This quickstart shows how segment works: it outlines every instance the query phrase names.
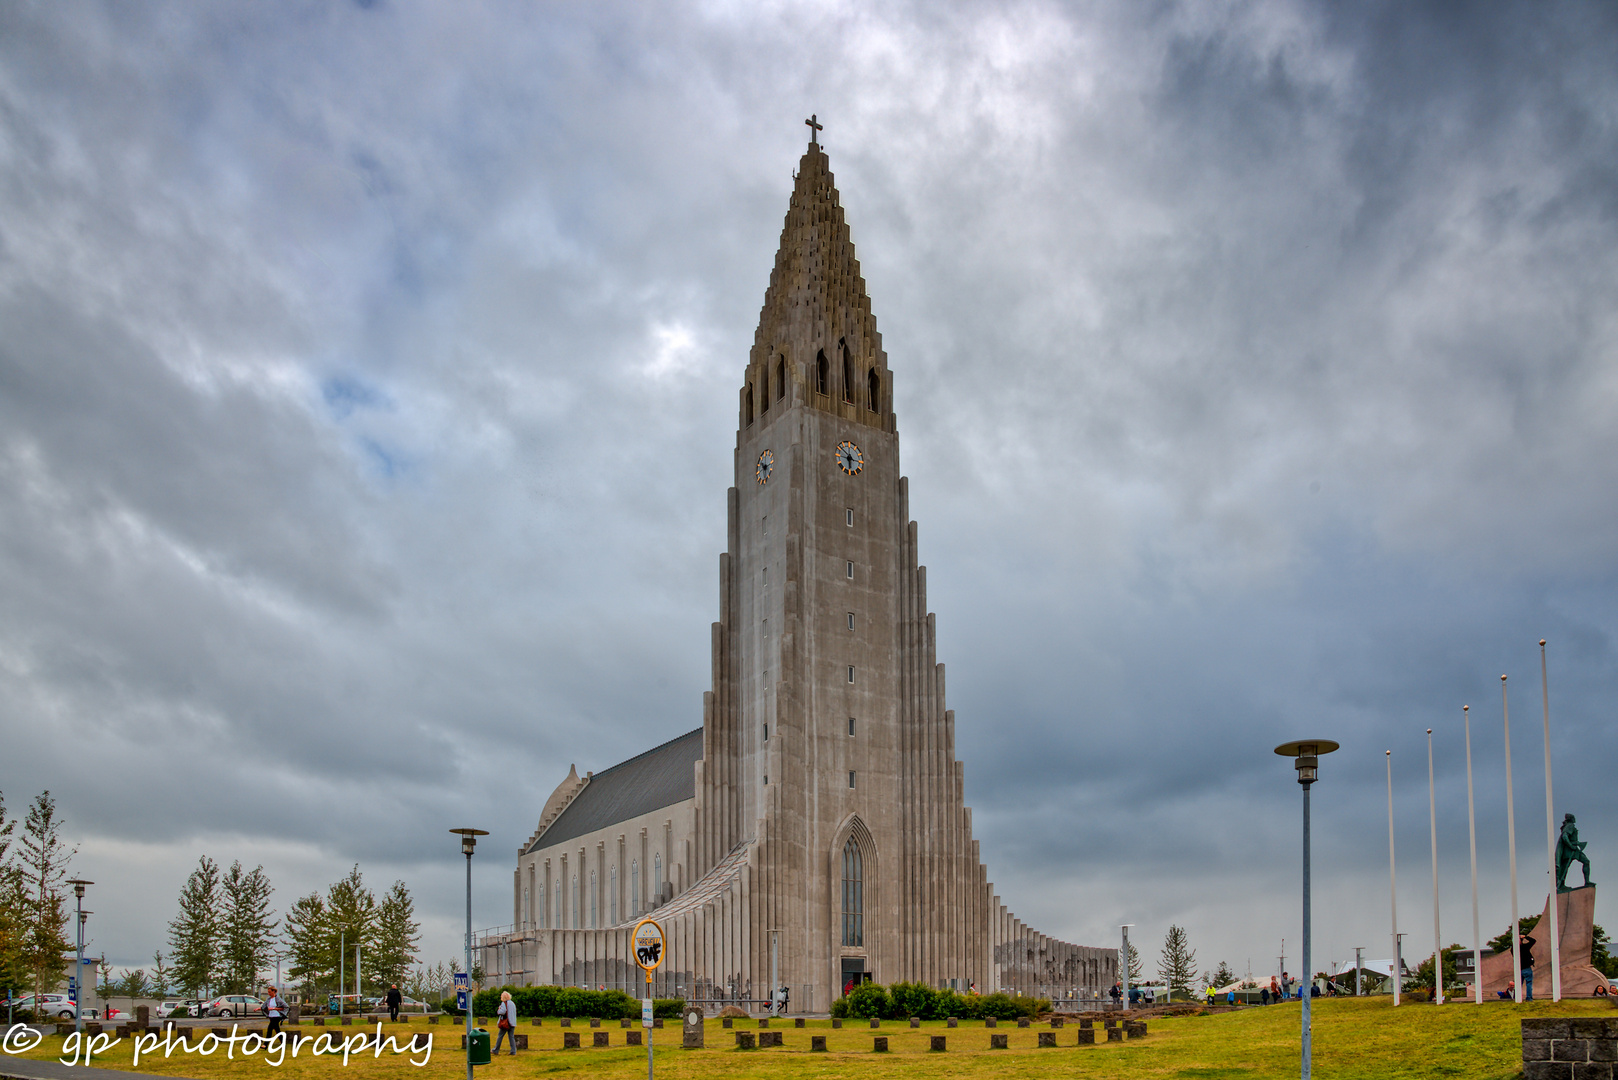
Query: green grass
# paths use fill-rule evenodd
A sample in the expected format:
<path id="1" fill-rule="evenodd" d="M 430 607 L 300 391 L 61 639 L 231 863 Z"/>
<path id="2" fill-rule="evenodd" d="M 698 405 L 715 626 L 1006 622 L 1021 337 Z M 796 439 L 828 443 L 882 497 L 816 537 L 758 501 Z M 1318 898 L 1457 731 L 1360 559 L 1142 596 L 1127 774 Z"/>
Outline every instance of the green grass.
<path id="1" fill-rule="evenodd" d="M 805 1030 L 774 1024 L 785 1035 L 783 1048 L 735 1050 L 733 1032 L 709 1020 L 704 1051 L 683 1051 L 677 1023 L 655 1033 L 657 1075 L 672 1080 L 742 1077 L 782 1078 L 924 1076 L 931 1080 L 976 1077 L 998 1080 L 1058 1076 L 1246 1080 L 1298 1075 L 1299 1009 L 1294 1003 L 1211 1015 L 1150 1020 L 1146 1039 L 1078 1048 L 1073 1024 L 1058 1030 L 1058 1049 L 1036 1048 L 1038 1025 L 1024 1030 L 1003 1022 L 995 1031 L 1008 1035 L 1009 1049 L 990 1051 L 983 1023 L 964 1021 L 956 1030 L 934 1022 L 912 1031 L 906 1022 L 885 1022 L 877 1033 L 855 1020 L 834 1031 L 827 1020 L 811 1021 Z M 1611 1004 L 1586 1001 L 1516 1006 L 1506 1003 L 1392 1006 L 1388 998 L 1320 1000 L 1314 1003 L 1314 1069 L 1320 1078 L 1380 1080 L 1464 1076 L 1471 1080 L 1509 1080 L 1520 1073 L 1520 1018 L 1531 1016 L 1611 1015 Z M 299 1077 L 346 1072 L 420 1080 L 449 1080 L 465 1074 L 458 1028 L 416 1024 L 384 1026 L 385 1035 L 436 1034 L 431 1063 L 418 1069 L 404 1057 L 352 1057 L 345 1070 L 340 1057 L 291 1059 L 273 1071 L 260 1057 L 230 1061 L 223 1054 L 143 1057 L 140 1072 L 204 1078 L 281 1073 Z M 563 1029 L 551 1020 L 539 1028 L 523 1027 L 534 1049 L 478 1069 L 479 1080 L 517 1080 L 525 1076 L 633 1077 L 645 1068 L 645 1049 L 624 1047 L 624 1030 L 604 1024 L 614 1045 L 609 1049 L 591 1049 L 591 1029 L 583 1021 L 574 1026 L 586 1048 L 561 1051 Z M 130 1039 L 93 1061 L 103 1068 L 131 1068 Z M 55 1058 L 62 1052 L 62 1040 L 51 1036 L 24 1057 Z M 299 1034 L 351 1035 L 362 1028 L 303 1028 Z M 948 1053 L 929 1053 L 928 1035 L 947 1035 Z M 812 1034 L 827 1035 L 830 1053 L 808 1052 Z M 888 1036 L 891 1053 L 872 1054 L 872 1034 Z M 757 1031 L 755 1021 L 737 1021 L 735 1030 Z"/>

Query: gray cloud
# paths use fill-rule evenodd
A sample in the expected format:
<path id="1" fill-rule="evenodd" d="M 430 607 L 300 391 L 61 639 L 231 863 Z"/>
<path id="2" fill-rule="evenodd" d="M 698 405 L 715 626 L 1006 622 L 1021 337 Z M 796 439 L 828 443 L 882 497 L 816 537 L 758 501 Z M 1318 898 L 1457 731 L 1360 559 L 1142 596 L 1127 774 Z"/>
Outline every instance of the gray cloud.
<path id="1" fill-rule="evenodd" d="M 897 412 L 977 830 L 1006 900 L 1049 931 L 1106 943 L 1125 920 L 1153 947 L 1170 920 L 1187 925 L 1203 962 L 1263 963 L 1295 921 L 1296 787 L 1269 747 L 1307 729 L 1342 740 L 1315 801 L 1327 958 L 1386 939 L 1383 750 L 1392 748 L 1408 906 L 1425 905 L 1425 727 L 1436 727 L 1447 924 L 1460 929 L 1466 865 L 1459 705 L 1474 705 L 1487 922 L 1505 921 L 1498 674 L 1511 673 L 1523 879 L 1534 882 L 1540 771 L 1535 641 L 1550 638 L 1558 801 L 1579 813 L 1594 852 L 1618 850 L 1612 816 L 1615 504 L 1615 26 L 1605 5 L 1242 5 L 592 6 L 8 6 L 0 14 L 0 787 L 16 805 L 47 784 L 61 797 L 87 871 L 128 898 L 100 915 L 99 943 L 119 962 L 144 962 L 197 853 L 267 864 L 285 900 L 361 864 L 376 881 L 405 876 L 422 896 L 434 956 L 456 947 L 455 853 L 440 831 L 467 820 L 495 827 L 478 879 L 480 923 L 505 921 L 509 856 L 570 761 L 596 769 L 699 723 L 741 369 L 758 313 L 808 112 L 819 113 L 896 378 Z"/>

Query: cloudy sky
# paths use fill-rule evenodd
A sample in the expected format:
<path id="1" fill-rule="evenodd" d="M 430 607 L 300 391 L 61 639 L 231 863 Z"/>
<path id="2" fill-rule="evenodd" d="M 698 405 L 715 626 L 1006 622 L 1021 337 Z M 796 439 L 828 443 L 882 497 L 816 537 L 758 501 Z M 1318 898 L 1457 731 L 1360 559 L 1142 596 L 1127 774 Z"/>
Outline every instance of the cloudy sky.
<path id="1" fill-rule="evenodd" d="M 379 886 L 403 877 L 419 897 L 429 961 L 457 950 L 462 862 L 447 827 L 481 825 L 475 922 L 509 922 L 512 857 L 568 763 L 596 770 L 700 724 L 739 386 L 810 114 L 818 114 L 895 376 L 896 411 L 978 835 L 1002 897 L 1036 927 L 1081 943 L 1111 944 L 1128 921 L 1152 961 L 1170 922 L 1186 926 L 1200 963 L 1268 971 L 1283 943 L 1297 971 L 1299 792 L 1274 744 L 1309 733 L 1341 741 L 1315 792 L 1317 961 L 1389 954 L 1385 751 L 1391 749 L 1406 955 L 1431 948 L 1425 728 L 1434 728 L 1444 938 L 1470 941 L 1462 704 L 1473 706 L 1483 923 L 1493 933 L 1509 918 L 1500 675 L 1509 673 L 1523 911 L 1538 910 L 1546 888 L 1539 638 L 1548 646 L 1557 812 L 1577 812 L 1601 882 L 1618 866 L 1618 600 L 1618 17 L 1609 3 L 1002 3 L 417 4 L 4 4 L 0 23 L 0 786 L 12 814 L 44 787 L 58 798 L 91 891 L 93 949 L 119 964 L 147 964 L 198 855 L 266 866 L 282 904 L 359 866 Z"/>

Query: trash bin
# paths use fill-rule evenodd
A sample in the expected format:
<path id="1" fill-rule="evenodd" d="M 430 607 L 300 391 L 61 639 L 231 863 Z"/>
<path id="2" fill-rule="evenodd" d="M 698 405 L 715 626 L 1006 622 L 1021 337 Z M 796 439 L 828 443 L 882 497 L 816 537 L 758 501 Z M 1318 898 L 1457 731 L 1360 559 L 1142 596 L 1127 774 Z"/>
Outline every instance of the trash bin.
<path id="1" fill-rule="evenodd" d="M 470 1036 L 469 1053 L 469 1062 L 473 1065 L 486 1065 L 491 1063 L 491 1044 L 488 1030 L 484 1028 L 474 1028 Z"/>

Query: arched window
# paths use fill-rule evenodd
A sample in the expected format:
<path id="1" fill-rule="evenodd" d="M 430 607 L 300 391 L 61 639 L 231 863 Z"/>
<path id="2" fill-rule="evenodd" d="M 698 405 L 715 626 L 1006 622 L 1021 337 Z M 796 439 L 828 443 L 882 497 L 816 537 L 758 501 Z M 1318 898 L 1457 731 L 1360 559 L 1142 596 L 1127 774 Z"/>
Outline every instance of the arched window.
<path id="1" fill-rule="evenodd" d="M 815 388 L 817 393 L 828 394 L 829 365 L 823 349 L 817 352 L 816 367 L 816 377 Z"/>
<path id="2" fill-rule="evenodd" d="M 880 411 L 881 395 L 880 397 L 881 385 L 880 377 L 877 369 L 873 367 L 870 371 L 868 377 L 869 401 L 869 408 L 873 411 Z"/>
<path id="3" fill-rule="evenodd" d="M 776 397 L 778 400 L 784 398 L 786 386 L 785 366 L 784 357 L 778 360 L 776 368 Z"/>
<path id="4" fill-rule="evenodd" d="M 843 848 L 842 941 L 843 946 L 863 947 L 863 880 L 861 852 L 858 844 L 851 836 Z"/>
<path id="5" fill-rule="evenodd" d="M 746 390 L 745 399 L 745 419 L 747 426 L 752 424 L 754 417 L 754 394 L 752 385 L 750 383 Z"/>
<path id="6" fill-rule="evenodd" d="M 852 363 L 850 354 L 845 342 L 842 347 L 842 358 L 843 394 L 844 400 L 851 403 L 855 400 L 854 395 L 854 384 Z"/>
<path id="7" fill-rule="evenodd" d="M 641 913 L 643 900 L 640 889 L 640 876 L 638 860 L 632 860 L 630 878 L 631 912 L 632 917 L 638 917 Z"/>

